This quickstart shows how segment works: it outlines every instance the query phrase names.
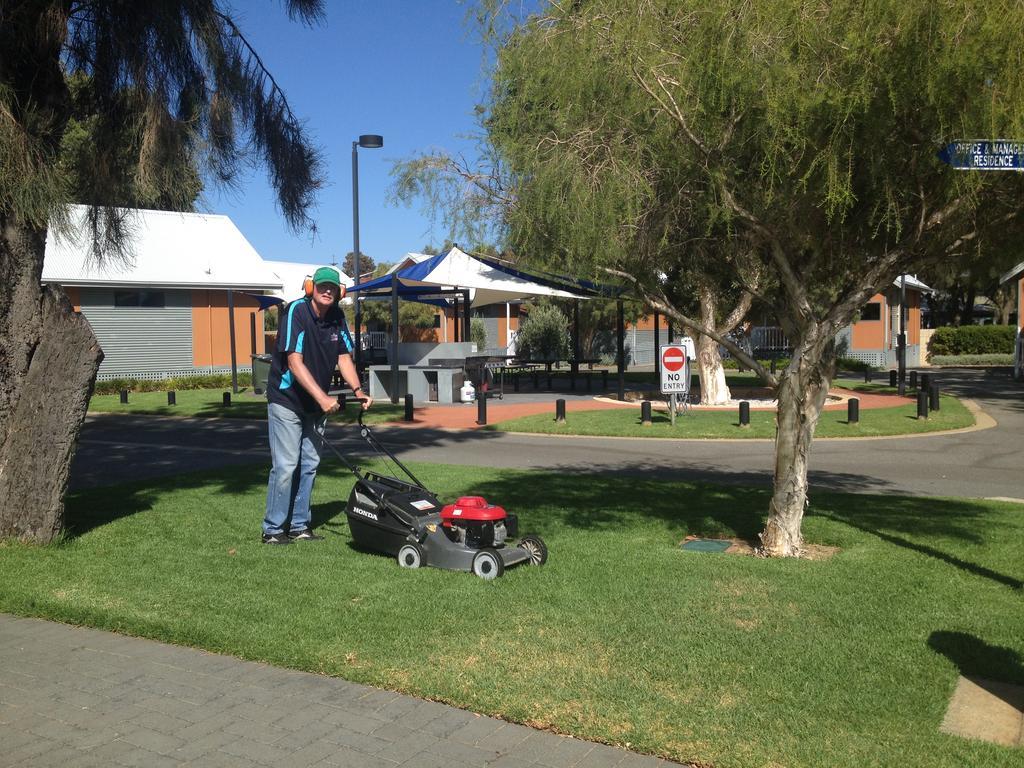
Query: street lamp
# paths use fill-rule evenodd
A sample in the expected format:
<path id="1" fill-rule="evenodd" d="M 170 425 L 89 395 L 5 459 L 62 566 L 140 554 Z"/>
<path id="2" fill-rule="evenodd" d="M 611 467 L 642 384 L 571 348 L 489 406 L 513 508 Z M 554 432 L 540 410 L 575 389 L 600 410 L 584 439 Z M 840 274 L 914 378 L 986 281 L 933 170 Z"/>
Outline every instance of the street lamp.
<path id="1" fill-rule="evenodd" d="M 374 149 L 383 147 L 383 137 L 379 135 L 360 135 L 357 141 L 352 141 L 352 170 L 354 247 L 353 251 L 354 261 L 354 281 L 357 285 L 360 280 L 359 206 L 358 199 L 358 147 Z M 355 364 L 358 371 L 361 361 L 361 304 L 359 294 L 355 294 Z"/>

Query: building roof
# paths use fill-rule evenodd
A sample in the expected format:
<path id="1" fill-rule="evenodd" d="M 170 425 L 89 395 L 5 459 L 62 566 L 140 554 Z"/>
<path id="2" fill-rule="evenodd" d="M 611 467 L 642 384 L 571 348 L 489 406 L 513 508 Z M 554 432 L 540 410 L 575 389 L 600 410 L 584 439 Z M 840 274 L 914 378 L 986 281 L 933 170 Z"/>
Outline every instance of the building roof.
<path id="1" fill-rule="evenodd" d="M 1006 273 L 1000 277 L 1000 283 L 1004 283 L 1019 277 L 1024 273 L 1024 262 L 1021 262 Z"/>
<path id="2" fill-rule="evenodd" d="M 274 290 L 273 293 L 287 301 L 291 301 L 303 295 L 303 281 L 307 276 L 311 277 L 322 264 L 268 260 L 263 261 L 282 283 L 282 288 Z M 342 278 L 346 286 L 351 286 L 354 281 L 339 269 Z"/>
<path id="3" fill-rule="evenodd" d="M 136 209 L 129 210 L 125 221 L 131 231 L 129 248 L 132 256 L 127 264 L 114 259 L 99 266 L 89 256 L 86 213 L 88 206 L 72 205 L 69 212 L 70 234 L 58 235 L 52 226 L 48 232 L 42 278 L 43 282 L 74 286 L 157 286 L 173 288 L 230 288 L 242 290 L 280 290 L 283 282 L 268 266 L 231 220 L 225 215 L 168 212 Z"/>
<path id="4" fill-rule="evenodd" d="M 916 290 L 921 292 L 934 293 L 935 289 L 932 288 L 918 279 L 917 279 L 916 275 L 910 275 L 905 275 L 906 287 L 912 290 Z M 895 287 L 899 288 L 901 283 L 901 276 L 894 279 L 893 284 Z"/>

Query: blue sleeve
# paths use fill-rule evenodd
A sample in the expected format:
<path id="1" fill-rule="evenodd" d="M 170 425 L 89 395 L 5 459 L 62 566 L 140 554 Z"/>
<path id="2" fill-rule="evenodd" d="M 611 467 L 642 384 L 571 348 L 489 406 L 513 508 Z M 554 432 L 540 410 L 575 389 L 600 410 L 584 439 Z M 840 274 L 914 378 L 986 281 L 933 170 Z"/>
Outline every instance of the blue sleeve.
<path id="1" fill-rule="evenodd" d="M 347 320 L 342 313 L 339 337 L 338 355 L 352 354 L 354 349 L 354 344 L 347 325 Z"/>
<path id="2" fill-rule="evenodd" d="M 292 302 L 279 325 L 278 338 L 278 351 L 283 353 L 302 352 L 302 341 L 304 336 L 306 316 L 309 312 L 304 311 L 305 302 L 301 299 Z"/>

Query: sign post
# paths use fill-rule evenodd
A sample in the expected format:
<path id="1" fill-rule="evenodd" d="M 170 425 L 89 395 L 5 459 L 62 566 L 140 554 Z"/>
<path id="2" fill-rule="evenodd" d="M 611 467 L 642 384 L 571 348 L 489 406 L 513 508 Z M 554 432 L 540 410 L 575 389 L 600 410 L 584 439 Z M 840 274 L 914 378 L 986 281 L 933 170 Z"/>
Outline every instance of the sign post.
<path id="1" fill-rule="evenodd" d="M 677 399 L 678 394 L 688 395 L 690 387 L 690 360 L 685 348 L 681 345 L 676 344 L 662 345 L 659 351 L 661 366 L 660 388 L 662 393 L 670 395 L 670 403 L 671 425 L 675 426 Z"/>

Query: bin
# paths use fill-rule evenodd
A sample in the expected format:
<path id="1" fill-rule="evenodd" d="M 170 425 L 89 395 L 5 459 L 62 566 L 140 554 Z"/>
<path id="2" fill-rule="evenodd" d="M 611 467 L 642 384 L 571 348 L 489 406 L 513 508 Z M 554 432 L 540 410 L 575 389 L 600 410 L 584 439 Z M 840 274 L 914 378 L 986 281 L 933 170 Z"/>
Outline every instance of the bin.
<path id="1" fill-rule="evenodd" d="M 266 391 L 268 384 L 272 361 L 272 355 L 268 354 L 255 354 L 251 356 L 252 360 L 252 383 L 254 394 L 262 394 Z"/>

